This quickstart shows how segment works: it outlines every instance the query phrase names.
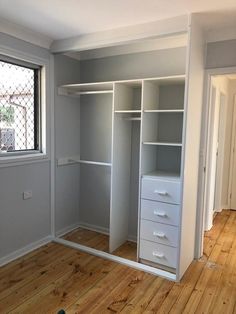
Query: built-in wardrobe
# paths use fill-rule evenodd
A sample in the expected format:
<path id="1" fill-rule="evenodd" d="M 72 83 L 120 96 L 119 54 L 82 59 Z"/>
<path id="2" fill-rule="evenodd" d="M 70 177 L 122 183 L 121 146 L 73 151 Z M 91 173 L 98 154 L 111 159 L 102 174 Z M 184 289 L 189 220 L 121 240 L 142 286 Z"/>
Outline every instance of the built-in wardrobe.
<path id="1" fill-rule="evenodd" d="M 79 168 L 78 175 L 79 187 L 78 220 L 73 229 L 57 238 L 58 242 L 78 248 L 106 258 L 111 254 L 115 255 L 113 259 L 130 265 L 157 274 L 176 280 L 180 278 L 189 264 L 189 256 L 183 263 L 184 249 L 183 225 L 187 220 L 187 214 L 183 206 L 184 195 L 183 194 L 185 175 L 190 173 L 190 168 L 185 168 L 188 95 L 187 46 L 168 49 L 99 58 L 80 61 L 80 81 L 57 86 L 58 97 L 63 97 L 64 104 L 70 106 L 66 99 L 72 99 L 79 106 L 77 123 L 79 150 L 77 154 L 72 153 L 57 159 L 57 167 L 66 167 L 76 164 Z M 129 257 L 129 248 L 132 252 Z"/>

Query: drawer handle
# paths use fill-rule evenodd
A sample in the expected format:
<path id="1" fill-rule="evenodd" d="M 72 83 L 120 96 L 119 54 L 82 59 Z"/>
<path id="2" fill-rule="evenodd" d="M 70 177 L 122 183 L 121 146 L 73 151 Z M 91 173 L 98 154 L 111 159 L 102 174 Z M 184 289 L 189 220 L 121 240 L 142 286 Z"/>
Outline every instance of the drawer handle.
<path id="1" fill-rule="evenodd" d="M 154 194 L 155 193 L 161 196 L 167 196 L 168 194 L 168 192 L 166 191 L 162 191 L 154 190 Z"/>
<path id="2" fill-rule="evenodd" d="M 165 238 L 166 236 L 164 232 L 160 232 L 155 231 L 153 232 L 153 236 L 155 236 L 161 238 Z"/>
<path id="3" fill-rule="evenodd" d="M 166 217 L 167 216 L 165 212 L 162 212 L 154 211 L 154 215 L 161 217 Z"/>
<path id="4" fill-rule="evenodd" d="M 153 254 L 153 256 L 160 258 L 164 258 L 164 253 L 155 251 L 151 254 Z"/>

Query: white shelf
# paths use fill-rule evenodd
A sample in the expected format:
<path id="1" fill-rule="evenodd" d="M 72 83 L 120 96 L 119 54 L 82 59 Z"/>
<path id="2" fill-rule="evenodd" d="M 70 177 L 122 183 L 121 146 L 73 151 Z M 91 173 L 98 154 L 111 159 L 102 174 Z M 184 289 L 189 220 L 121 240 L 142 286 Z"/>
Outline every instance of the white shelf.
<path id="1" fill-rule="evenodd" d="M 149 78 L 137 80 L 125 80 L 115 81 L 101 82 L 89 83 L 69 84 L 63 85 L 58 87 L 58 95 L 73 96 L 89 94 L 90 94 L 113 93 L 113 89 L 114 83 L 119 83 L 133 87 L 141 87 L 142 85 L 142 81 L 146 81 L 158 83 L 160 85 L 169 85 L 179 83 L 184 83 L 185 79 L 185 75 L 176 75 L 172 76 L 152 78 Z"/>
<path id="2" fill-rule="evenodd" d="M 152 171 L 152 172 L 145 174 L 142 175 L 143 178 L 148 177 L 146 178 L 161 179 L 166 179 L 170 180 L 179 181 L 180 179 L 180 174 L 171 172 L 157 171 Z"/>
<path id="3" fill-rule="evenodd" d="M 98 83 L 91 83 L 73 84 L 63 85 L 58 88 L 58 94 L 61 95 L 77 95 L 94 94 L 113 93 L 113 82 L 100 82 Z"/>
<path id="4" fill-rule="evenodd" d="M 173 109 L 168 110 L 164 110 L 160 109 L 156 110 L 151 110 L 151 109 L 149 110 L 144 110 L 145 113 L 184 113 L 184 109 L 175 109 L 171 110 Z"/>
<path id="5" fill-rule="evenodd" d="M 115 110 L 115 113 L 121 114 L 132 113 L 141 113 L 141 110 Z"/>
<path id="6" fill-rule="evenodd" d="M 149 145 L 164 146 L 172 146 L 181 147 L 182 145 L 182 143 L 177 143 L 161 142 L 154 142 L 146 141 L 142 143 L 145 145 Z"/>
<path id="7" fill-rule="evenodd" d="M 180 83 L 184 83 L 185 81 L 186 76 L 184 75 L 173 75 L 175 76 L 170 76 L 162 77 L 152 78 L 144 79 L 144 81 L 148 81 L 154 83 L 158 83 L 158 85 L 171 85 Z"/>

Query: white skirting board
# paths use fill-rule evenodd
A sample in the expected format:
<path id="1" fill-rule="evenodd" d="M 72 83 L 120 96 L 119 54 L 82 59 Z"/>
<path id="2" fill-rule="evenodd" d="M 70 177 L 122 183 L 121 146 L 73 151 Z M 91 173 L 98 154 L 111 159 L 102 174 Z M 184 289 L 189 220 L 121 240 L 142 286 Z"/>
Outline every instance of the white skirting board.
<path id="1" fill-rule="evenodd" d="M 86 253 L 90 254 L 116 262 L 142 271 L 144 271 L 151 274 L 165 278 L 172 281 L 176 281 L 176 275 L 172 273 L 146 265 L 133 261 L 120 257 L 101 251 L 82 245 L 69 241 L 59 238 L 54 238 L 53 241 L 60 244 L 79 250 L 80 250 Z"/>
<path id="2" fill-rule="evenodd" d="M 77 221 L 77 223 L 75 223 L 71 225 L 67 226 L 64 228 L 58 231 L 56 231 L 56 237 L 61 237 L 74 230 L 80 227 L 80 225 Z"/>
<path id="3" fill-rule="evenodd" d="M 53 238 L 52 236 L 48 236 L 46 237 L 28 245 L 18 250 L 13 252 L 8 255 L 1 258 L 0 259 L 0 267 L 12 261 L 29 253 L 50 242 L 52 242 Z"/>

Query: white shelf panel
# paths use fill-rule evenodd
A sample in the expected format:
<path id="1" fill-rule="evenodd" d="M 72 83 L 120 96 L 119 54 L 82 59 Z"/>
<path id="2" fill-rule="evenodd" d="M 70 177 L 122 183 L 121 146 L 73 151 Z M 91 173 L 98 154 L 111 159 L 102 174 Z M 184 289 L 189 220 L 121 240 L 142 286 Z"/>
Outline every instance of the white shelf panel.
<path id="1" fill-rule="evenodd" d="M 141 87 L 142 83 L 142 81 L 147 81 L 157 83 L 161 85 L 169 85 L 179 83 L 184 83 L 185 79 L 185 75 L 177 75 L 175 76 L 160 77 L 154 78 L 149 78 L 137 80 L 125 80 L 115 81 L 101 82 L 89 83 L 69 84 L 63 85 L 59 87 L 58 88 L 58 94 L 61 95 L 75 95 L 90 94 L 109 93 L 113 93 L 113 89 L 114 83 L 122 83 L 122 84 L 134 87 Z"/>
<path id="2" fill-rule="evenodd" d="M 92 94 L 111 93 L 113 93 L 113 82 L 101 82 L 97 83 L 91 83 L 73 84 L 63 85 L 58 88 L 58 93 L 61 95 L 75 95 Z"/>
<path id="3" fill-rule="evenodd" d="M 152 78 L 144 79 L 144 81 L 146 81 L 156 83 L 159 85 L 171 85 L 180 83 L 184 83 L 185 81 L 186 76 L 184 75 L 176 75 L 172 76 L 162 77 Z"/>
<path id="4" fill-rule="evenodd" d="M 161 142 L 152 142 L 146 141 L 142 143 L 145 145 L 149 145 L 164 146 L 172 146 L 181 147 L 182 145 L 182 143 L 177 143 Z"/>
<path id="5" fill-rule="evenodd" d="M 121 114 L 132 113 L 141 113 L 141 110 L 115 110 L 115 113 Z"/>
<path id="6" fill-rule="evenodd" d="M 145 113 L 184 113 L 184 109 L 175 109 L 171 110 L 173 109 L 167 110 L 163 110 L 159 109 L 161 110 L 144 110 Z"/>
<path id="7" fill-rule="evenodd" d="M 143 178 L 147 178 L 160 179 L 166 179 L 170 180 L 179 181 L 180 179 L 180 174 L 171 172 L 157 171 L 152 171 L 152 172 L 145 174 L 142 175 Z"/>

